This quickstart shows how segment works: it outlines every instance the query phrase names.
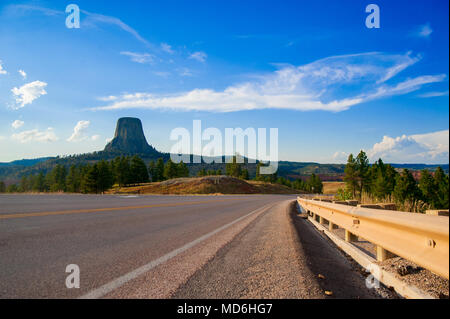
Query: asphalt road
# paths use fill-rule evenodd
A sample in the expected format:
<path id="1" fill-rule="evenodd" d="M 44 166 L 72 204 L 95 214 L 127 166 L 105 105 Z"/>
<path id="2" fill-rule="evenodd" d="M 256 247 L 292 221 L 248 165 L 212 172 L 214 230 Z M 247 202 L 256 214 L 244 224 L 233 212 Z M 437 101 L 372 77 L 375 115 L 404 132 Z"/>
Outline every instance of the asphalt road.
<path id="1" fill-rule="evenodd" d="M 144 196 L 137 197 L 133 196 L 50 195 L 0 195 L 0 298 L 76 298 L 85 295 L 106 284 L 116 282 L 118 278 L 154 261 L 264 206 L 293 197 L 289 196 Z M 65 271 L 68 264 L 75 264 L 79 266 L 81 280 L 79 289 L 67 289 L 65 283 L 68 275 Z"/>
<path id="2" fill-rule="evenodd" d="M 27 195 L 0 195 L 0 298 L 330 298 L 324 291 L 333 291 L 331 298 L 377 298 L 376 292 L 366 290 L 363 277 L 346 258 L 309 224 L 292 214 L 292 203 L 296 196 L 271 195 L 209 196 Z M 76 263 L 80 270 L 80 288 L 66 288 L 66 266 Z M 318 280 L 318 274 L 326 278 Z"/>

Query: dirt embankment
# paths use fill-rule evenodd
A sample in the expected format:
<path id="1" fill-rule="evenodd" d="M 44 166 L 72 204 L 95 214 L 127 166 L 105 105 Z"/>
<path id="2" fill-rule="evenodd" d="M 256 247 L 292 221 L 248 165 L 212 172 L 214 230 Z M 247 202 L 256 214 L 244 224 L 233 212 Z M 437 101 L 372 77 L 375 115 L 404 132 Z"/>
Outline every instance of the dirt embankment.
<path id="1" fill-rule="evenodd" d="M 282 185 L 251 181 L 247 181 L 227 176 L 206 176 L 208 177 L 186 178 L 177 178 L 161 182 L 149 183 L 132 187 L 115 187 L 107 193 L 149 194 L 296 194 L 300 192 Z"/>

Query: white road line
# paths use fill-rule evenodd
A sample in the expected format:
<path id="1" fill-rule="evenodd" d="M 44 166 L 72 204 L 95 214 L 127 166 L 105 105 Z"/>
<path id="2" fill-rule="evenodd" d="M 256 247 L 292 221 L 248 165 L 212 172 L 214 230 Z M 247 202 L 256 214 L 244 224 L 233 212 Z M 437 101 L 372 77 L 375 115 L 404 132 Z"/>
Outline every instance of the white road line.
<path id="1" fill-rule="evenodd" d="M 172 251 L 167 254 L 136 269 L 122 276 L 115 279 L 108 283 L 85 294 L 79 297 L 78 299 L 96 299 L 102 297 L 132 280 L 174 257 L 216 234 L 221 231 L 231 226 L 245 218 L 259 211 L 262 212 L 275 205 L 276 204 L 268 204 L 260 208 L 259 208 L 227 224 L 188 243 L 183 246 Z"/>

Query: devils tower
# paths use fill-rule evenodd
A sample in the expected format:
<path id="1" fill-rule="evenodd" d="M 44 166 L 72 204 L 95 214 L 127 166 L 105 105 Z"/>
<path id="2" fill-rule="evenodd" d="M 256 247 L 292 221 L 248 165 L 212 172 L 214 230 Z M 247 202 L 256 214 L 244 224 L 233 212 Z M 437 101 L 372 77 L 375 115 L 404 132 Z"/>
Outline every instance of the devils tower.
<path id="1" fill-rule="evenodd" d="M 109 152 L 117 152 L 129 154 L 149 154 L 158 152 L 152 147 L 148 144 L 144 135 L 142 124 L 141 120 L 137 118 L 125 117 L 119 119 L 116 126 L 115 135 L 112 141 L 107 144 L 104 151 Z"/>

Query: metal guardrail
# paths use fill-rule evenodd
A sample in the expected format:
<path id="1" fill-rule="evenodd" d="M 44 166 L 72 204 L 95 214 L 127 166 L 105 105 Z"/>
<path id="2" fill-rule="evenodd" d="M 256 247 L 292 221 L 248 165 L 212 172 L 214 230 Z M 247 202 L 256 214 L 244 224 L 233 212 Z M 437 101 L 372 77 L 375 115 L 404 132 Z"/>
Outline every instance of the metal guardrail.
<path id="1" fill-rule="evenodd" d="M 433 216 L 421 214 L 385 210 L 355 207 L 327 202 L 307 199 L 298 197 L 299 205 L 322 224 L 328 221 L 330 230 L 338 226 L 345 229 L 345 239 L 349 242 L 354 241 L 359 237 L 377 245 L 377 260 L 382 261 L 390 257 L 394 254 L 411 261 L 445 278 L 449 279 L 449 218 L 442 216 Z"/>

